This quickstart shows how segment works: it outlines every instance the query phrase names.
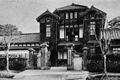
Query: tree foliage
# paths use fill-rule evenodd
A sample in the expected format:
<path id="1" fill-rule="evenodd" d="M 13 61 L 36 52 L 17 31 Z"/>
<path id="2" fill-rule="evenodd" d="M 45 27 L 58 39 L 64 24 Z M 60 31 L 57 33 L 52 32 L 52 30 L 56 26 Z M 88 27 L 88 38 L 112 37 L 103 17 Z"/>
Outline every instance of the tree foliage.
<path id="1" fill-rule="evenodd" d="M 0 25 L 0 35 L 2 38 L 1 42 L 3 43 L 1 44 L 7 44 L 13 42 L 15 42 L 13 41 L 17 38 L 13 36 L 18 35 L 19 35 L 23 32 L 17 30 L 19 29 L 14 25 L 10 24 L 5 24 L 7 25 Z"/>
<path id="2" fill-rule="evenodd" d="M 19 37 L 15 37 L 15 35 L 18 35 L 22 33 L 22 32 L 17 30 L 19 29 L 14 25 L 10 24 L 5 24 L 7 25 L 0 25 L 0 33 L 1 37 L 0 40 L 2 41 L 0 41 L 3 48 L 6 54 L 6 59 L 7 63 L 6 66 L 6 70 L 9 71 L 9 51 L 11 43 L 14 43 L 14 39 L 15 40 Z"/>
<path id="3" fill-rule="evenodd" d="M 119 27 L 120 29 L 120 16 L 116 17 L 109 21 L 109 25 L 112 27 Z"/>

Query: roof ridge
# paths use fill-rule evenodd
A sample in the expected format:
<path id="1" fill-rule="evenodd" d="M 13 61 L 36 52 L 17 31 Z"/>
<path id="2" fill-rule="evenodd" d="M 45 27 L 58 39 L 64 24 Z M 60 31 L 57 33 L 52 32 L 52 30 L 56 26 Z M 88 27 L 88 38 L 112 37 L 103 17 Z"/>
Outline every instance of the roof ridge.
<path id="1" fill-rule="evenodd" d="M 88 6 L 86 6 L 78 4 L 72 3 L 72 4 L 61 7 L 56 9 L 57 10 L 62 10 L 63 7 L 64 8 L 71 7 L 71 6 L 79 8 L 83 7 L 84 8 L 88 8 Z M 63 10 L 64 10 L 65 9 L 63 9 Z"/>
<path id="2" fill-rule="evenodd" d="M 88 6 L 80 5 L 81 4 L 72 3 L 73 6 L 85 7 L 89 7 Z"/>

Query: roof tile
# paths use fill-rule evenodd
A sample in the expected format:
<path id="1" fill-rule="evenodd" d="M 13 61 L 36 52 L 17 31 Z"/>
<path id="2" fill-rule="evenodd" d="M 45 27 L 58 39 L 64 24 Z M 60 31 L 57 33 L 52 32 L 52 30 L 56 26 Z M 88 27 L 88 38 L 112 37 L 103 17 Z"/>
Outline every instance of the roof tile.
<path id="1" fill-rule="evenodd" d="M 12 37 L 14 43 L 31 43 L 40 42 L 40 34 L 38 33 L 28 33 L 26 34 L 16 35 Z M 4 42 L 3 41 L 4 36 L 0 36 L 0 42 Z M 7 39 L 7 41 L 8 41 L 8 40 Z"/>

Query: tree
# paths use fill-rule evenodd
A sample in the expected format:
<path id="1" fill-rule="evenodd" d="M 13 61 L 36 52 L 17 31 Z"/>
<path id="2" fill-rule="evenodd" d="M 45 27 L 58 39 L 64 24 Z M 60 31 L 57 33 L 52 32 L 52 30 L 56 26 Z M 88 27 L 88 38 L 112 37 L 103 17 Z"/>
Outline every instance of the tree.
<path id="1" fill-rule="evenodd" d="M 2 40 L 1 43 L 6 54 L 6 70 L 9 71 L 9 55 L 10 45 L 14 43 L 15 40 L 19 38 L 20 37 L 16 37 L 14 36 L 21 34 L 22 32 L 17 30 L 19 29 L 14 25 L 10 24 L 5 24 L 7 25 L 0 25 L 0 35 L 2 36 Z"/>
<path id="2" fill-rule="evenodd" d="M 105 37 L 106 33 L 105 35 L 107 29 L 105 29 L 105 27 L 108 27 L 108 22 L 106 22 L 106 24 L 104 28 L 103 28 L 102 27 L 101 33 L 101 37 L 102 38 L 98 39 L 96 33 L 94 32 L 95 33 L 95 37 L 97 41 L 99 44 L 101 52 L 103 56 L 104 62 L 103 60 L 104 69 L 104 73 L 100 80 L 108 80 L 107 68 L 106 64 L 107 66 L 107 57 L 106 57 L 109 52 L 109 47 L 111 40 L 111 36 L 107 36 L 110 38 L 106 39 Z"/>
<path id="3" fill-rule="evenodd" d="M 113 28 L 118 27 L 116 28 L 120 28 L 120 16 L 118 16 L 109 21 L 109 25 Z"/>

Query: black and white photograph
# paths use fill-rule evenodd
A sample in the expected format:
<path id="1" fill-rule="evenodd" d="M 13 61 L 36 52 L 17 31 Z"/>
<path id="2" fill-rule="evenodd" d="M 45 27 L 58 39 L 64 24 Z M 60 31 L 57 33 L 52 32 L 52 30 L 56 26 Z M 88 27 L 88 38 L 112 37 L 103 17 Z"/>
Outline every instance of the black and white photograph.
<path id="1" fill-rule="evenodd" d="M 120 0 L 0 0 L 0 80 L 120 80 Z"/>

